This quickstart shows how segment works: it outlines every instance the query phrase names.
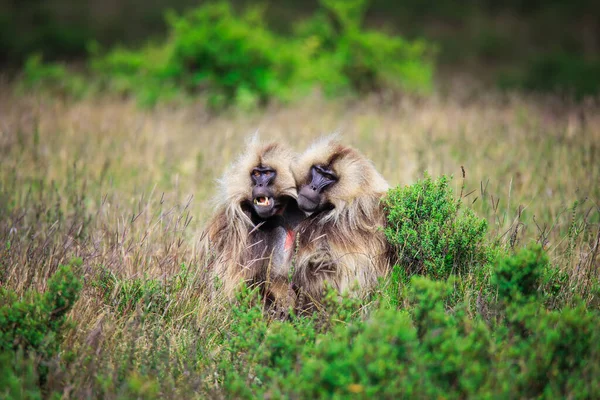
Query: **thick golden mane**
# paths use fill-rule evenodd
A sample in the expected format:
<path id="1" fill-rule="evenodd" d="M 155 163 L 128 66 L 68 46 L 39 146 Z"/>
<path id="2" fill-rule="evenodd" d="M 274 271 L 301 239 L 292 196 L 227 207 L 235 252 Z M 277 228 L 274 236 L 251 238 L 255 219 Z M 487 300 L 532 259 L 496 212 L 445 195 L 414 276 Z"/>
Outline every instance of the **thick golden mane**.
<path id="1" fill-rule="evenodd" d="M 326 281 L 340 293 L 350 291 L 359 296 L 366 295 L 377 283 L 377 279 L 387 274 L 390 265 L 389 248 L 382 229 L 385 223 L 385 216 L 380 201 L 390 187 L 370 161 L 354 148 L 346 146 L 332 139 L 325 139 L 314 144 L 300 157 L 292 169 L 296 178 L 298 189 L 310 183 L 312 179 L 311 167 L 318 165 L 332 171 L 338 179 L 324 193 L 327 203 L 333 207 L 316 213 L 302 221 L 298 229 L 298 250 L 296 256 L 296 268 L 294 274 L 294 282 L 303 298 L 309 297 L 308 305 L 318 303 Z M 299 300 L 299 309 L 305 308 L 304 302 Z"/>
<path id="2" fill-rule="evenodd" d="M 246 151 L 228 167 L 219 182 L 219 192 L 214 200 L 215 211 L 207 226 L 202 247 L 204 253 L 213 269 L 214 274 L 222 280 L 224 292 L 231 294 L 241 278 L 248 272 L 249 265 L 256 261 L 253 252 L 257 250 L 249 238 L 251 234 L 258 226 L 252 221 L 249 206 L 252 202 L 252 186 L 251 173 L 255 167 L 269 167 L 276 171 L 277 175 L 273 183 L 273 191 L 279 196 L 288 196 L 295 199 L 297 195 L 295 182 L 290 166 L 295 156 L 293 152 L 284 145 L 277 143 L 261 143 L 254 137 L 246 146 Z"/>

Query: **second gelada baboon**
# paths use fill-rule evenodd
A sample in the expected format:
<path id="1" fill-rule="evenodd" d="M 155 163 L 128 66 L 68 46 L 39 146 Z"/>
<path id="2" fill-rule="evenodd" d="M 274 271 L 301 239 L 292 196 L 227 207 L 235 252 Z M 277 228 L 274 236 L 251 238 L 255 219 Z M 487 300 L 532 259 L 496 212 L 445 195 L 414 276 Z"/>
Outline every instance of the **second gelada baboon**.
<path id="1" fill-rule="evenodd" d="M 389 186 L 370 161 L 355 149 L 344 145 L 333 139 L 324 139 L 312 145 L 294 164 L 293 170 L 297 183 L 299 208 L 309 216 L 299 224 L 293 283 L 300 294 L 298 308 L 317 306 L 327 283 L 340 294 L 347 292 L 356 296 L 363 296 L 376 285 L 378 278 L 388 273 L 390 249 L 382 228 L 385 223 L 385 216 L 380 201 L 387 191 Z"/>

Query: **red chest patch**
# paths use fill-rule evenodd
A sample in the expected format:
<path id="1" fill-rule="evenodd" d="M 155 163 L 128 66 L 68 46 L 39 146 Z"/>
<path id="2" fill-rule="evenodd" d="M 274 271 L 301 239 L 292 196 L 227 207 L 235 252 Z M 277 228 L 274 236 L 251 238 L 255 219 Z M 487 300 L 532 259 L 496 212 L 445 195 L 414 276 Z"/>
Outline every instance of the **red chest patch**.
<path id="1" fill-rule="evenodd" d="M 295 232 L 292 230 L 287 230 L 286 234 L 286 238 L 284 248 L 287 251 L 291 250 L 293 248 L 295 239 Z"/>

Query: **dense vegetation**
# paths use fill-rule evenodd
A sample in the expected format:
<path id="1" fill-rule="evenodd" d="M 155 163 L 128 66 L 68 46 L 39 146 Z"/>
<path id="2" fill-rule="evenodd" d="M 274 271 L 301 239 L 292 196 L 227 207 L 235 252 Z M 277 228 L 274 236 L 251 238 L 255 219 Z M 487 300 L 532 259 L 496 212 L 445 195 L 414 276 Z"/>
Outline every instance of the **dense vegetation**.
<path id="1" fill-rule="evenodd" d="M 97 49 L 92 52 L 87 78 L 69 71 L 60 64 L 43 62 L 40 54 L 33 55 L 25 64 L 23 82 L 25 88 L 43 87 L 52 91 L 79 97 L 102 90 L 135 96 L 141 104 L 152 105 L 158 101 L 200 95 L 206 97 L 209 106 L 219 109 L 231 104 L 247 109 L 273 101 L 284 102 L 304 96 L 316 87 L 331 95 L 380 91 L 401 91 L 411 93 L 425 93 L 431 91 L 433 79 L 433 47 L 422 41 L 408 41 L 402 38 L 364 29 L 363 20 L 366 7 L 366 0 L 343 1 L 335 0 L 322 0 L 320 9 L 313 16 L 299 23 L 294 36 L 284 37 L 268 29 L 258 9 L 251 9 L 240 15 L 234 12 L 228 3 L 210 3 L 179 16 L 173 13 L 168 14 L 169 30 L 168 38 L 161 42 L 148 44 L 140 50 L 114 49 L 104 53 Z"/>
<path id="2" fill-rule="evenodd" d="M 288 396 L 318 398 L 355 396 L 393 398 L 406 396 L 459 398 L 470 397 L 552 397 L 589 398 L 600 394 L 599 301 L 600 283 L 591 260 L 586 285 L 572 291 L 568 283 L 573 277 L 564 272 L 564 281 L 556 280 L 557 265 L 552 265 L 540 245 L 532 244 L 513 253 L 511 249 L 488 240 L 486 220 L 476 217 L 471 209 L 461 210 L 462 195 L 456 200 L 445 176 L 435 180 L 429 176 L 411 186 L 391 190 L 384 202 L 389 215 L 386 234 L 400 256 L 391 278 L 382 282 L 380 290 L 364 303 L 347 298 L 340 301 L 333 291 L 326 298 L 324 311 L 309 317 L 294 317 L 288 322 L 272 321 L 263 313 L 258 291 L 242 290 L 232 308 L 209 301 L 203 307 L 213 307 L 194 325 L 193 309 L 183 314 L 177 309 L 188 302 L 190 293 L 197 300 L 205 297 L 203 279 L 185 268 L 167 279 L 118 278 L 113 270 L 102 267 L 86 274 L 91 298 L 103 305 L 105 312 L 140 333 L 115 332 L 116 337 L 131 338 L 111 348 L 97 347 L 103 324 L 94 328 L 85 342 L 72 349 L 60 346 L 65 332 L 64 320 L 81 291 L 81 270 L 62 266 L 48 281 L 46 294 L 27 292 L 22 301 L 13 289 L 2 289 L 0 296 L 0 356 L 3 361 L 3 397 L 16 398 L 60 395 L 69 385 L 75 396 L 156 398 L 178 394 L 244 398 Z M 162 326 L 177 326 L 177 335 L 171 338 Z M 10 242 L 6 242 L 6 260 L 10 260 Z M 142 333 L 144 344 L 136 343 Z"/>
<path id="3" fill-rule="evenodd" d="M 433 83 L 434 53 L 446 60 L 448 51 L 428 43 L 370 29 L 366 0 L 323 0 L 284 33 L 271 27 L 259 9 L 240 10 L 225 3 L 212 3 L 168 17 L 167 35 L 134 47 L 103 48 L 93 45 L 82 69 L 44 60 L 41 52 L 28 58 L 16 83 L 0 87 L 0 398 L 399 398 L 595 398 L 600 396 L 600 175 L 598 165 L 600 114 L 594 98 L 578 103 L 562 97 L 539 97 L 491 91 L 483 94 L 459 87 L 450 95 L 436 93 Z M 198 250 L 203 224 L 213 209 L 214 180 L 243 148 L 244 137 L 258 128 L 264 138 L 286 141 L 301 150 L 318 134 L 342 130 L 344 141 L 362 150 L 393 185 L 382 203 L 388 219 L 383 231 L 394 250 L 396 264 L 369 299 L 356 300 L 330 292 L 320 313 L 276 322 L 262 312 L 262 300 L 254 288 L 243 288 L 233 305 L 210 297 L 208 269 Z M 575 94 L 595 93 L 596 64 L 561 54 L 536 64 L 530 73 L 506 74 L 504 84 L 541 89 L 551 81 L 556 94 L 574 90 Z M 474 2 L 460 7 L 443 0 L 427 11 L 420 2 L 405 1 L 400 9 L 412 13 L 463 14 Z M 537 14 L 540 8 L 533 3 L 508 2 L 524 14 Z M 71 33 L 57 29 L 48 41 L 70 37 Z M 578 16 L 581 11 L 574 5 L 565 8 Z M 565 12 L 558 0 L 548 3 Z"/>
<path id="4" fill-rule="evenodd" d="M 535 1 L 440 1 L 423 3 L 417 0 L 369 0 L 364 14 L 366 26 L 386 30 L 410 39 L 421 38 L 437 44 L 438 56 L 443 70 L 452 76 L 469 74 L 505 86 L 540 91 L 556 91 L 583 96 L 596 94 L 600 86 L 598 69 L 599 37 L 597 18 L 600 12 L 597 2 L 593 0 L 571 1 L 567 0 Z M 0 1 L 0 63 L 19 66 L 33 53 L 41 52 L 46 60 L 62 60 L 85 59 L 99 43 L 103 48 L 111 48 L 116 45 L 141 46 L 150 38 L 152 43 L 162 42 L 164 35 L 173 29 L 173 19 L 164 17 L 166 10 L 174 10 L 181 15 L 187 15 L 199 3 L 193 0 L 157 0 L 150 3 L 137 0 L 114 1 L 98 6 L 92 1 L 59 0 L 16 2 Z M 294 36 L 297 23 L 321 12 L 323 2 L 311 1 L 284 0 L 261 6 L 269 29 L 285 37 Z M 241 10 L 253 3 L 243 0 L 230 0 L 236 10 Z"/>

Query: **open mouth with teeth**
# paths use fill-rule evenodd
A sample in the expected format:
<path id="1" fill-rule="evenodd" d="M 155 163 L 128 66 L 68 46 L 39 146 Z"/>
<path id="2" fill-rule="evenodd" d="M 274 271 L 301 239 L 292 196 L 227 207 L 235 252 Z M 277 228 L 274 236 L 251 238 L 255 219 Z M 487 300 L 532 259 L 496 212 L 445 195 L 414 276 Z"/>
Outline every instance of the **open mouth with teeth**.
<path id="1" fill-rule="evenodd" d="M 277 203 L 274 198 L 270 196 L 258 196 L 254 197 L 252 201 L 254 210 L 260 218 L 269 218 L 276 214 L 280 209 L 281 204 Z"/>
<path id="2" fill-rule="evenodd" d="M 264 197 L 264 196 L 262 197 L 258 197 L 254 199 L 254 204 L 259 206 L 263 206 L 266 207 L 271 205 L 272 203 L 272 199 L 271 201 L 268 197 Z"/>

